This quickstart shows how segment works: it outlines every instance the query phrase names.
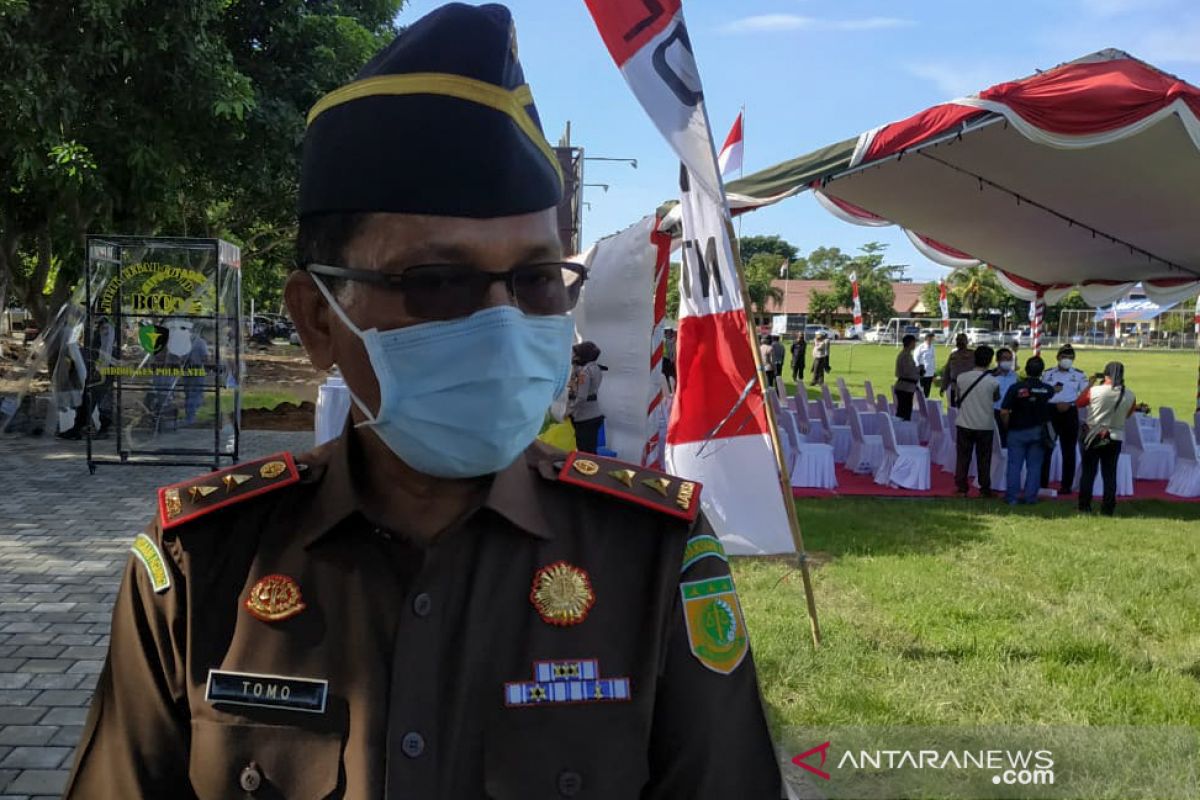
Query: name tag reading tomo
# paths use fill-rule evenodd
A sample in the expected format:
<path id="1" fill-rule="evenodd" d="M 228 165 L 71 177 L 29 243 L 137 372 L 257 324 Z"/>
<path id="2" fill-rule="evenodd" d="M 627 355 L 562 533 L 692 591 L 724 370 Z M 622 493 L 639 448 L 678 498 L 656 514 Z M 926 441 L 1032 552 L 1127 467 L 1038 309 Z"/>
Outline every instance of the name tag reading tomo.
<path id="1" fill-rule="evenodd" d="M 205 700 L 212 704 L 229 704 L 288 710 L 324 714 L 327 697 L 328 684 L 326 680 L 262 674 L 232 672 L 209 669 Z"/>

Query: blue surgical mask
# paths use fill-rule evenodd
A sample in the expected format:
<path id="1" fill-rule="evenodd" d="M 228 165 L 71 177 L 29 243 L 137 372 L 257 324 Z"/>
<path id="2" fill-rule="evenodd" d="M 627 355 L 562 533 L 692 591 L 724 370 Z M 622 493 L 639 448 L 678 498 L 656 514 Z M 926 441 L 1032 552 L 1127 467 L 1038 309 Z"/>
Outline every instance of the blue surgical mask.
<path id="1" fill-rule="evenodd" d="M 431 322 L 390 330 L 361 330 L 352 323 L 319 277 L 313 276 L 324 297 L 346 326 L 363 341 L 379 385 L 381 406 L 374 415 L 358 397 L 351 397 L 368 420 L 359 425 L 369 427 L 402 461 L 421 473 L 444 478 L 470 478 L 499 472 L 510 465 L 538 435 L 551 402 L 563 391 L 569 376 L 574 323 L 570 315 L 530 316 L 512 306 L 491 307 L 460 319 Z"/>

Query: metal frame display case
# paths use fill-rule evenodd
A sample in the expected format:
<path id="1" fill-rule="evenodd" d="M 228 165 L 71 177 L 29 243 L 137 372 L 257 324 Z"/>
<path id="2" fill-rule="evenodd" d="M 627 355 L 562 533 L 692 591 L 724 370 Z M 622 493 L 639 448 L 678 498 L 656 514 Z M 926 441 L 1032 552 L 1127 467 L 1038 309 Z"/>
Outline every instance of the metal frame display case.
<path id="1" fill-rule="evenodd" d="M 241 388 L 243 376 L 240 265 L 240 248 L 218 239 L 92 235 L 87 241 L 85 348 L 89 364 L 85 397 L 87 461 L 91 473 L 101 464 L 180 465 L 207 466 L 215 470 L 239 460 Z M 101 455 L 111 440 L 116 446 L 112 455 Z"/>

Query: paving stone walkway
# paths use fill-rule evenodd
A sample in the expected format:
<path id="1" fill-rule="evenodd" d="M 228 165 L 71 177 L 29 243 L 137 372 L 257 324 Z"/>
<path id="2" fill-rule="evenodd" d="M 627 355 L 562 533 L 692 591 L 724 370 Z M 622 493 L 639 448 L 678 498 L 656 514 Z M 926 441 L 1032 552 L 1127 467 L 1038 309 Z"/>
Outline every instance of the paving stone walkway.
<path id="1" fill-rule="evenodd" d="M 36 800 L 59 797 L 73 759 L 73 753 L 108 646 L 111 609 L 130 543 L 154 513 L 154 488 L 204 472 L 199 467 L 100 466 L 94 476 L 87 473 L 83 443 L 1 436 L 0 441 L 0 800 Z M 242 458 L 248 459 L 284 450 L 302 451 L 311 447 L 312 433 L 249 431 L 242 436 Z"/>

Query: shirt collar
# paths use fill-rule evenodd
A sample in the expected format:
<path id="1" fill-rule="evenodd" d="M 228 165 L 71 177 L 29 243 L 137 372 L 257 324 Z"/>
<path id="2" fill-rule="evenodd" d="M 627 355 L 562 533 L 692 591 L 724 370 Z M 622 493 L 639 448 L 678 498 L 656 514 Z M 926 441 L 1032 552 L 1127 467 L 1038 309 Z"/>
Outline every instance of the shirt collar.
<path id="1" fill-rule="evenodd" d="M 310 485 L 315 497 L 298 532 L 302 545 L 307 548 L 335 530 L 341 522 L 360 510 L 361 506 L 354 484 L 353 473 L 355 466 L 361 467 L 362 454 L 355 439 L 358 434 L 349 424 L 341 436 L 297 459 L 306 468 L 300 482 Z M 540 539 L 554 539 L 553 528 L 545 515 L 546 501 L 542 481 L 556 480 L 562 454 L 536 441 L 508 467 L 496 474 L 487 490 L 482 506 L 495 512 L 522 530 Z"/>

